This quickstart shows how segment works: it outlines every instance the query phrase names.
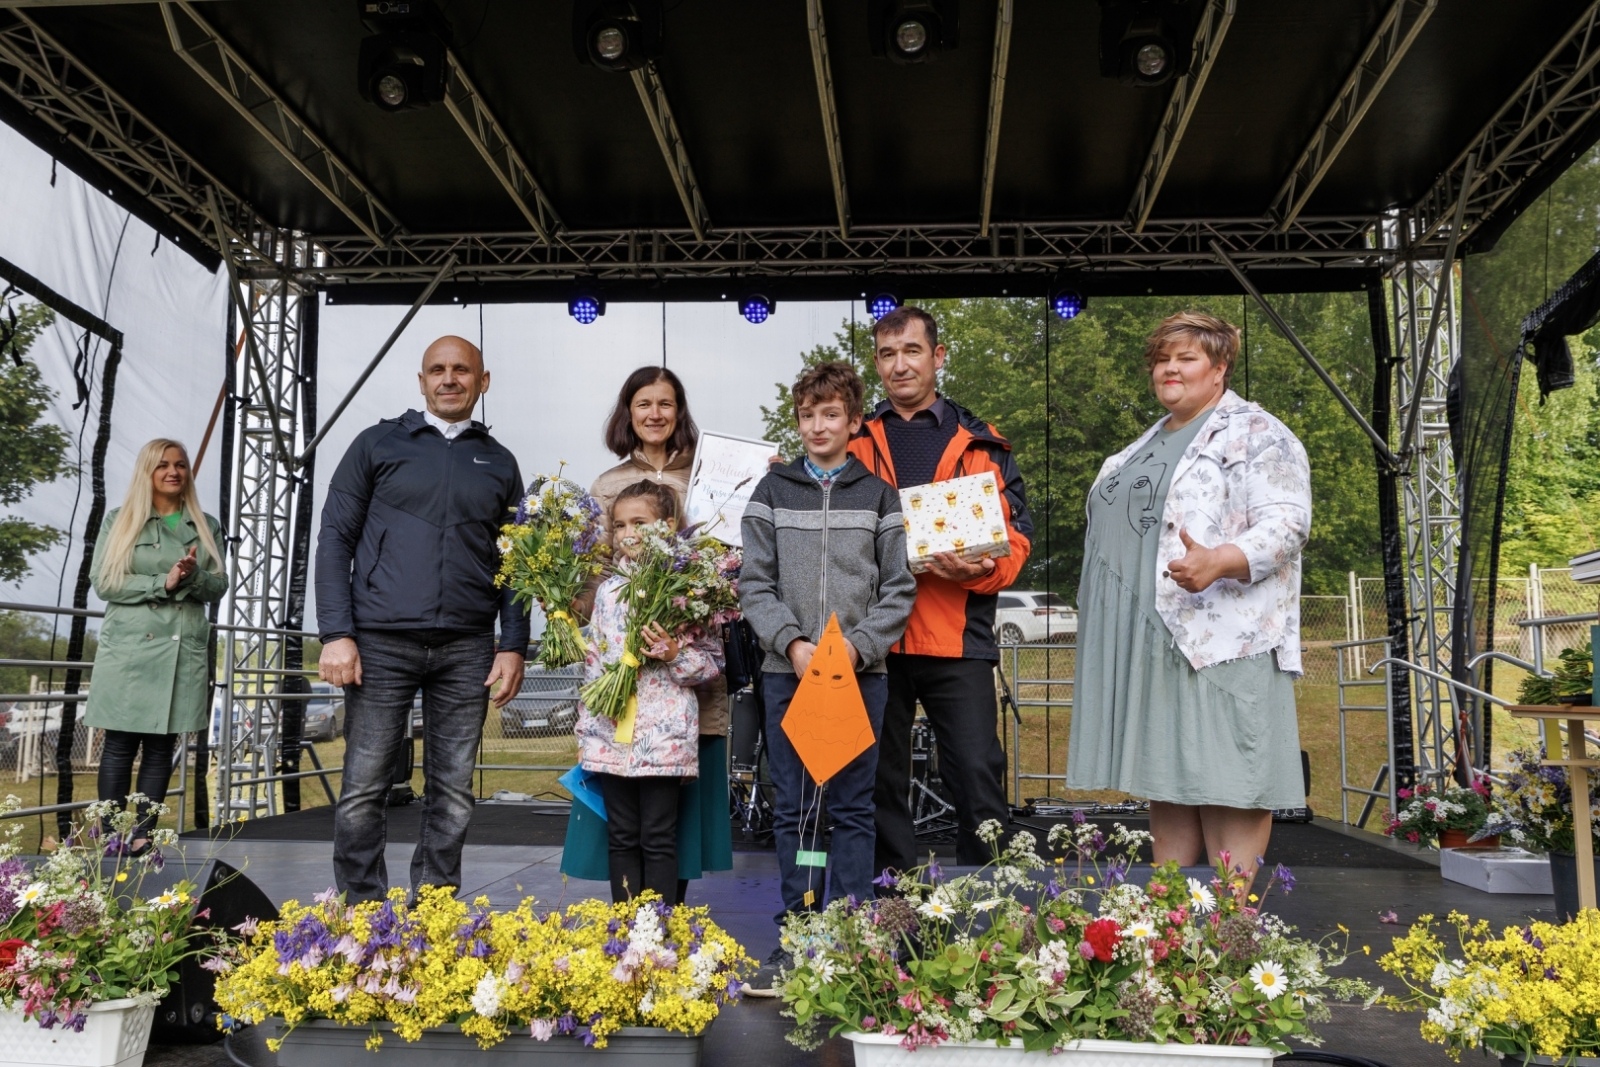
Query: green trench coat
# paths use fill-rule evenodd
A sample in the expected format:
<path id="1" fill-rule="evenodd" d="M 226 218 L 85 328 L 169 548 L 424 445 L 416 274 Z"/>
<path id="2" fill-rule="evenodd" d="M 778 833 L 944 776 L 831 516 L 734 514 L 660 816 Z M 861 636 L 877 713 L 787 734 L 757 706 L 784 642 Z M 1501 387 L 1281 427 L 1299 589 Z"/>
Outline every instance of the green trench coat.
<path id="1" fill-rule="evenodd" d="M 120 590 L 107 590 L 100 579 L 104 553 L 118 508 L 105 517 L 92 561 L 91 578 L 95 592 L 107 603 L 84 719 L 87 726 L 143 733 L 181 733 L 206 729 L 208 717 L 209 670 L 207 653 L 210 631 L 204 604 L 221 599 L 227 588 L 227 577 L 208 569 L 217 565 L 202 546 L 192 518 L 185 514 L 173 531 L 153 509 L 135 545 L 126 581 Z M 165 588 L 166 574 L 188 551 L 189 545 L 197 545 L 198 569 L 172 592 Z M 206 515 L 215 543 L 222 543 L 218 522 Z"/>

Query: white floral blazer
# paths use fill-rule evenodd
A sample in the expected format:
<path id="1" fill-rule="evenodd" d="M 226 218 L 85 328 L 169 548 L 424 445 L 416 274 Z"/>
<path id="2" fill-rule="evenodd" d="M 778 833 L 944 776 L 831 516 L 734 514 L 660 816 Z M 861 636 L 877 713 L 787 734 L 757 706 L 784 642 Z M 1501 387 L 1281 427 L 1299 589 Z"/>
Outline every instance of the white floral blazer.
<path id="1" fill-rule="evenodd" d="M 699 704 L 694 685 L 716 678 L 724 667 L 722 642 L 703 639 L 680 642 L 680 653 L 669 663 L 643 657 L 637 684 L 638 707 L 633 743 L 617 743 L 615 721 L 594 715 L 582 704 L 576 728 L 580 763 L 587 771 L 629 777 L 660 776 L 686 778 L 698 777 Z M 618 598 L 624 579 L 614 575 L 599 586 L 591 619 L 591 640 L 585 666 L 585 682 L 599 678 L 606 664 L 621 659 L 627 624 L 626 607 Z"/>
<path id="2" fill-rule="evenodd" d="M 1229 389 L 1181 458 L 1169 483 L 1158 547 L 1156 609 L 1173 636 L 1174 643 L 1195 669 L 1275 650 L 1280 670 L 1301 674 L 1300 621 L 1301 551 L 1310 533 L 1312 508 L 1309 464 L 1303 445 L 1282 422 Z M 1167 575 L 1169 563 L 1187 554 L 1178 533 L 1185 528 L 1196 543 L 1212 548 L 1229 542 L 1244 552 L 1250 567 L 1249 582 L 1221 579 L 1199 594 L 1188 593 Z M 1105 461 L 1093 485 L 1118 470 L 1166 424 L 1167 415 L 1130 446 Z"/>

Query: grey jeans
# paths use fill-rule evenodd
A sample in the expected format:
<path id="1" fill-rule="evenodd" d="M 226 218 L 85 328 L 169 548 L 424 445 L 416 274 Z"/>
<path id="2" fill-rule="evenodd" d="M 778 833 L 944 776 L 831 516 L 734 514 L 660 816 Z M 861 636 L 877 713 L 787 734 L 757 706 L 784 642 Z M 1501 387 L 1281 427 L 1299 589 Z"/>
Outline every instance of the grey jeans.
<path id="1" fill-rule="evenodd" d="M 488 701 L 486 682 L 495 654 L 493 635 L 434 631 L 360 631 L 355 638 L 361 659 L 363 683 L 344 687 L 346 748 L 341 792 L 334 819 L 334 864 L 336 884 L 351 902 L 382 898 L 390 886 L 384 856 L 387 826 L 387 799 L 397 755 L 409 729 L 414 696 L 420 687 L 423 700 L 423 766 L 425 785 L 419 837 L 410 865 L 411 889 L 427 884 L 459 887 L 461 854 L 474 803 L 471 781 Z"/>

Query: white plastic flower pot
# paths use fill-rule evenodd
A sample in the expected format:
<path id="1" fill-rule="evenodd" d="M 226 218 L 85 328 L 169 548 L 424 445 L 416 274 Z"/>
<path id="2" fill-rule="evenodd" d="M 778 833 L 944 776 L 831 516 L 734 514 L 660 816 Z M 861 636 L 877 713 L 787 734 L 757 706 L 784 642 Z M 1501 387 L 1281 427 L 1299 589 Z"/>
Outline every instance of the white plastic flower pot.
<path id="1" fill-rule="evenodd" d="M 388 1022 L 376 1025 L 385 1040 L 375 1056 L 364 1051 L 372 1027 L 343 1025 L 329 1020 L 306 1020 L 284 1039 L 277 1056 L 278 1067 L 345 1067 L 369 1063 L 376 1067 L 607 1067 L 700 1067 L 703 1038 L 651 1027 L 625 1027 L 609 1036 L 605 1049 L 587 1047 L 570 1037 L 560 1036 L 541 1042 L 530 1037 L 526 1029 L 513 1030 L 503 1041 L 487 1050 L 480 1049 L 475 1038 L 452 1025 L 426 1031 L 417 1042 L 408 1042 L 393 1033 Z"/>
<path id="2" fill-rule="evenodd" d="M 25 1018 L 20 1006 L 7 1009 L 0 1008 L 0 1064 L 4 1067 L 142 1067 L 149 1041 L 155 1006 L 155 997 L 139 997 L 96 1003 L 87 1009 L 87 1022 L 80 1033 L 58 1025 L 49 1029 L 41 1028 L 37 1021 Z"/>
<path id="3" fill-rule="evenodd" d="M 909 1051 L 901 1047 L 900 1037 L 877 1034 L 848 1033 L 843 1036 L 853 1043 L 856 1067 L 1022 1067 L 1026 1064 L 1053 1067 L 1176 1067 L 1185 1061 L 1210 1067 L 1262 1067 L 1278 1054 L 1268 1048 L 1245 1046 L 1188 1045 L 1175 1042 L 1165 1044 L 1084 1039 L 1070 1043 L 1062 1052 L 1025 1051 L 1020 1042 L 1004 1048 L 992 1041 L 946 1042 Z"/>

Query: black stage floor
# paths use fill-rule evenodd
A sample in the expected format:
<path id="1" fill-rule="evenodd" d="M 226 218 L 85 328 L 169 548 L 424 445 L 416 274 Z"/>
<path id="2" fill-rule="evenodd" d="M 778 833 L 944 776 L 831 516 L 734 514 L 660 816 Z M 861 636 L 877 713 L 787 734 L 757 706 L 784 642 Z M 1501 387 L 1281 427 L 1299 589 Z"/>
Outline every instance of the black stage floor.
<path id="1" fill-rule="evenodd" d="M 1266 861 L 1296 868 L 1304 866 L 1349 867 L 1402 870 L 1434 867 L 1415 852 L 1367 834 L 1353 836 L 1336 829 L 1337 824 L 1322 819 L 1311 823 L 1275 823 Z M 558 806 L 482 803 L 475 808 L 466 843 L 484 846 L 562 846 L 567 822 L 566 809 Z M 184 837 L 253 841 L 331 841 L 333 837 L 333 807 L 324 806 L 284 815 L 231 824 L 208 831 L 191 831 Z M 388 841 L 395 843 L 416 843 L 422 806 L 415 803 L 389 809 Z M 1038 837 L 1042 848 L 1050 827 L 1063 819 L 1027 817 L 1013 820 L 1012 830 L 1027 829 Z M 736 851 L 771 852 L 770 838 L 735 835 Z M 1119 821 L 1132 828 L 1146 829 L 1147 819 L 1128 816 L 1095 816 L 1092 820 L 1107 827 Z M 953 838 L 927 838 L 926 847 L 945 859 L 954 857 Z"/>

